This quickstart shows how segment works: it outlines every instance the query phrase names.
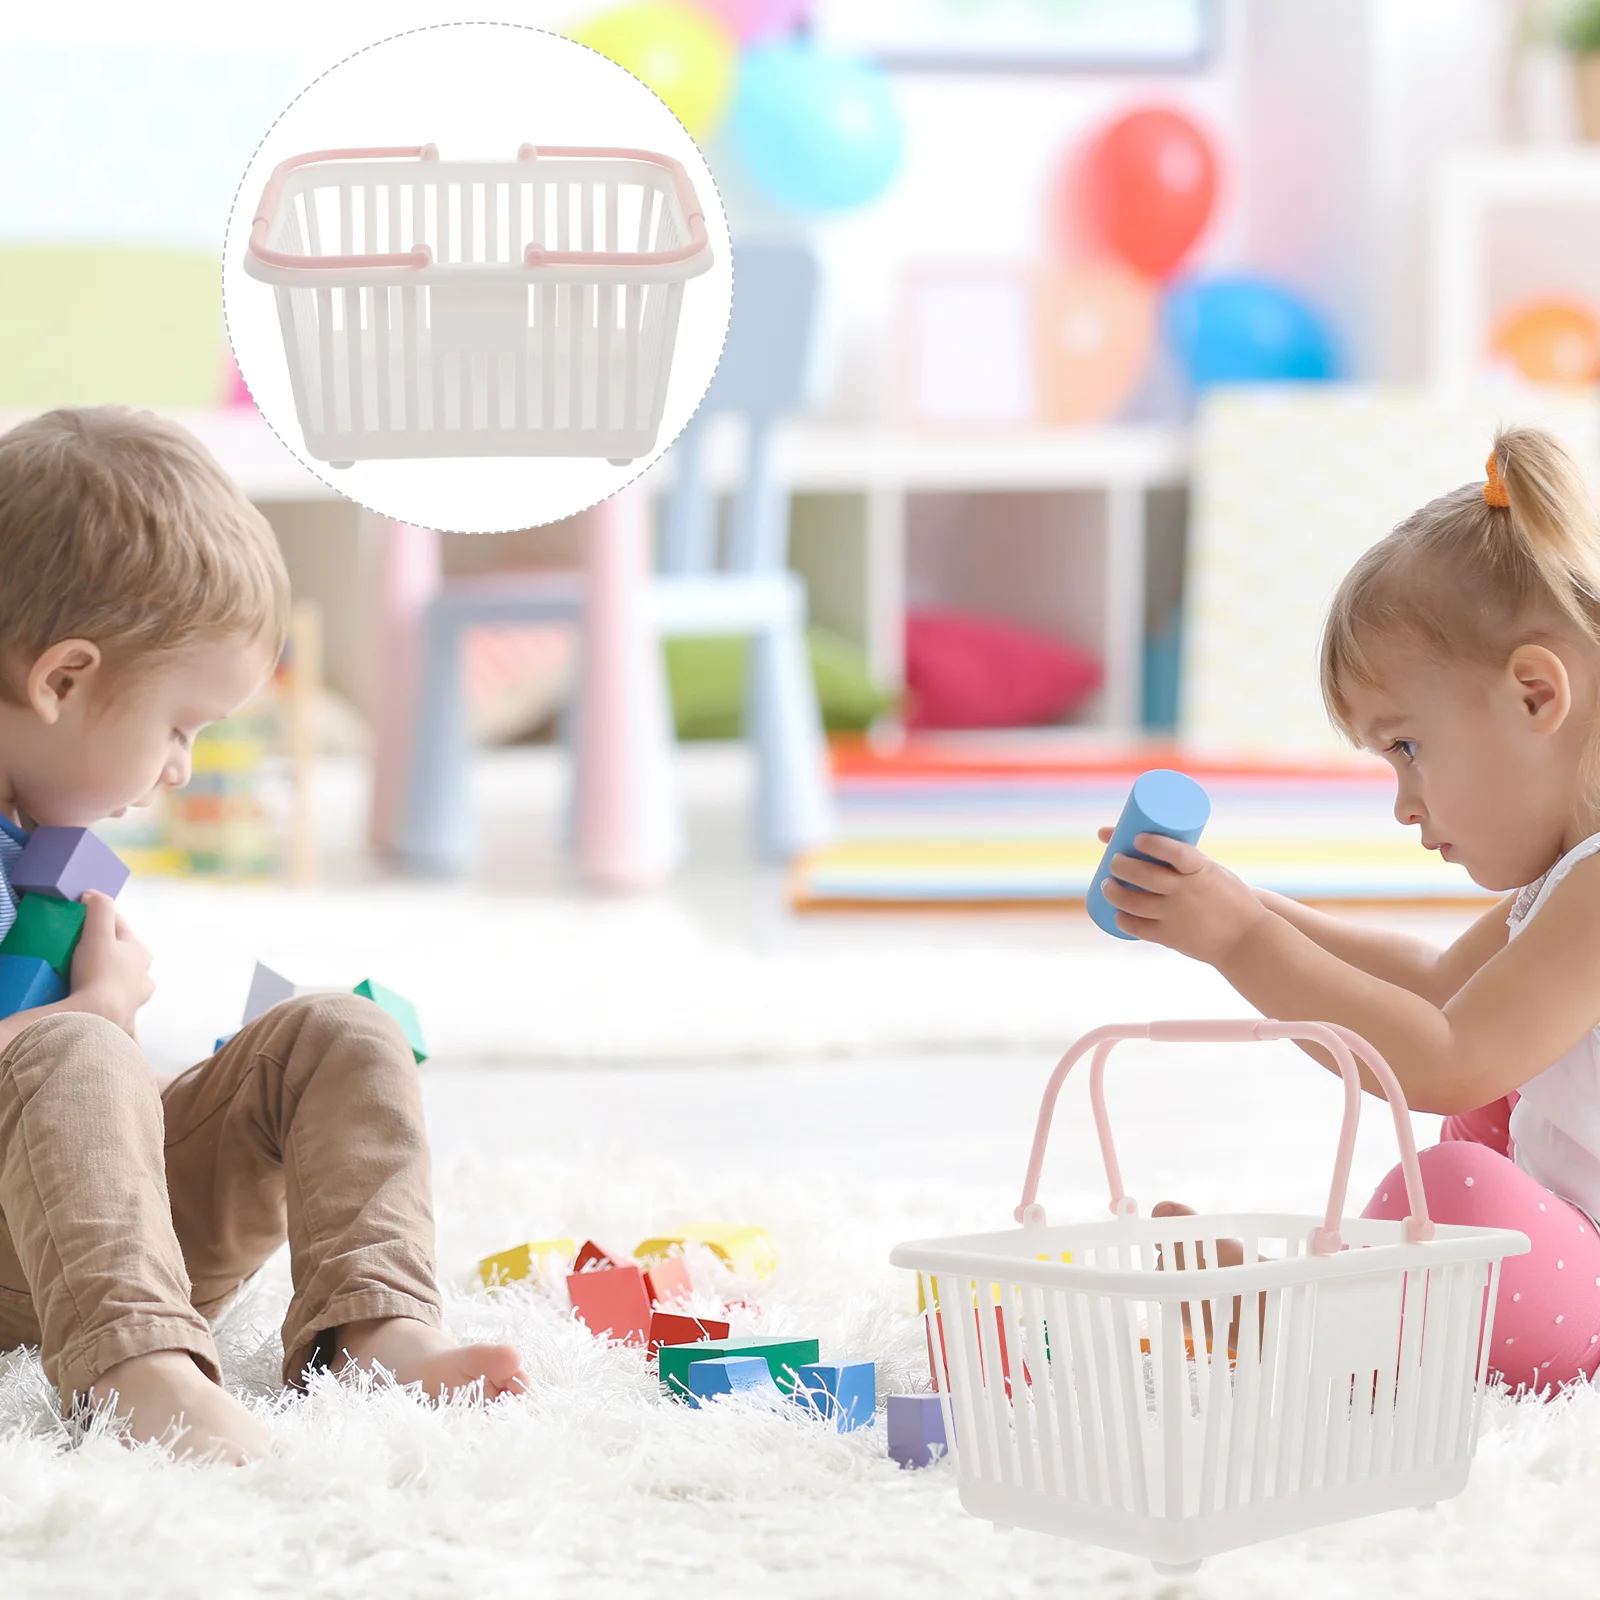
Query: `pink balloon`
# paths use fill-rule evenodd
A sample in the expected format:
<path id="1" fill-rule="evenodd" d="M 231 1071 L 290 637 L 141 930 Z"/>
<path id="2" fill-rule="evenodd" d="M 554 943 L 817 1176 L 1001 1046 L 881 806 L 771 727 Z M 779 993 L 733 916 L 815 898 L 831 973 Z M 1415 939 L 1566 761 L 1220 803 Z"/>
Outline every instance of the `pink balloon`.
<path id="1" fill-rule="evenodd" d="M 810 19 L 812 0 L 693 0 L 698 8 L 718 18 L 735 36 L 742 45 L 792 33 L 798 25 Z"/>

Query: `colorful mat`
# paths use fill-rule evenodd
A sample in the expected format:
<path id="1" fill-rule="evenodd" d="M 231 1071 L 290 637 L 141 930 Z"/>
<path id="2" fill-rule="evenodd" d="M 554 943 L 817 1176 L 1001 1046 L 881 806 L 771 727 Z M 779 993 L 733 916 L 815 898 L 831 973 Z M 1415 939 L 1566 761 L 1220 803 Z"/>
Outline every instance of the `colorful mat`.
<path id="1" fill-rule="evenodd" d="M 790 900 L 798 910 L 1080 908 L 1102 851 L 1094 830 L 1115 820 L 1135 776 L 1153 766 L 1177 766 L 1205 784 L 1214 806 L 1204 848 L 1253 885 L 1316 903 L 1463 907 L 1492 900 L 1459 868 L 1426 851 L 1393 818 L 1393 777 L 1385 764 L 1368 759 L 1298 762 L 1200 757 L 1167 747 L 1122 751 L 1054 749 L 1033 744 L 915 742 L 880 751 L 859 742 L 835 746 L 832 758 L 840 837 L 795 863 Z"/>

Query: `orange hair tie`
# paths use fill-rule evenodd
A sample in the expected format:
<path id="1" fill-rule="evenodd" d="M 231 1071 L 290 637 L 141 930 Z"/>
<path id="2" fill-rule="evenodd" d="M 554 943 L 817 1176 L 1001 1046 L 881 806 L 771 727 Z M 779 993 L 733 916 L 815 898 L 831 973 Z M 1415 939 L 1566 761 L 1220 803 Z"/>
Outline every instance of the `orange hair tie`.
<path id="1" fill-rule="evenodd" d="M 1509 495 L 1503 478 L 1497 453 L 1492 451 L 1486 462 L 1487 481 L 1483 490 L 1483 498 L 1487 504 L 1497 507 L 1510 507 Z"/>

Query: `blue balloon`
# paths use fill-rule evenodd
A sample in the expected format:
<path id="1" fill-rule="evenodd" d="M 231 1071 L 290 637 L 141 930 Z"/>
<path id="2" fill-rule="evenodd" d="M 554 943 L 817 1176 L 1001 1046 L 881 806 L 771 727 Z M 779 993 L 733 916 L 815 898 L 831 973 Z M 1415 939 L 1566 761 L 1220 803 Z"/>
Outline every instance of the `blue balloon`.
<path id="1" fill-rule="evenodd" d="M 752 183 L 770 200 L 795 212 L 820 213 L 852 208 L 877 198 L 889 185 L 900 167 L 904 142 L 903 127 L 887 75 L 871 64 L 821 50 L 806 40 L 774 42 L 745 52 L 740 64 L 738 90 L 727 128 L 729 140 Z"/>
<path id="2" fill-rule="evenodd" d="M 1192 386 L 1199 391 L 1216 384 L 1285 381 L 1327 381 L 1337 376 L 1337 361 L 1329 333 L 1320 318 L 1305 302 L 1271 281 L 1244 276 L 1225 276 L 1183 281 L 1168 293 L 1162 310 L 1166 340 L 1186 369 Z"/>

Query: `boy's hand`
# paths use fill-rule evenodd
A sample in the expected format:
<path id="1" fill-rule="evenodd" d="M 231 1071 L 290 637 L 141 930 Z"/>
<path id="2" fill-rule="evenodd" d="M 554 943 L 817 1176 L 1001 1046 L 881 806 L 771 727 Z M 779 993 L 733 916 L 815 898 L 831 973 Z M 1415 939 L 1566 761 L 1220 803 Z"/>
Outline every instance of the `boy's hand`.
<path id="1" fill-rule="evenodd" d="M 132 1036 L 138 1010 L 150 999 L 155 989 L 149 977 L 151 953 L 135 939 L 109 897 L 95 890 L 85 893 L 86 918 L 72 964 L 71 998 L 79 1008 L 102 1014 Z"/>
<path id="2" fill-rule="evenodd" d="M 1272 915 L 1246 883 L 1201 852 L 1197 847 L 1159 835 L 1146 833 L 1136 836 L 1133 847 L 1157 860 L 1149 863 L 1127 854 L 1117 854 L 1109 865 L 1118 882 L 1107 880 L 1103 887 L 1105 898 L 1118 912 L 1116 923 L 1121 930 L 1146 941 L 1160 944 L 1216 966 L 1262 918 Z M 1111 829 L 1100 829 L 1100 840 L 1108 843 Z"/>

